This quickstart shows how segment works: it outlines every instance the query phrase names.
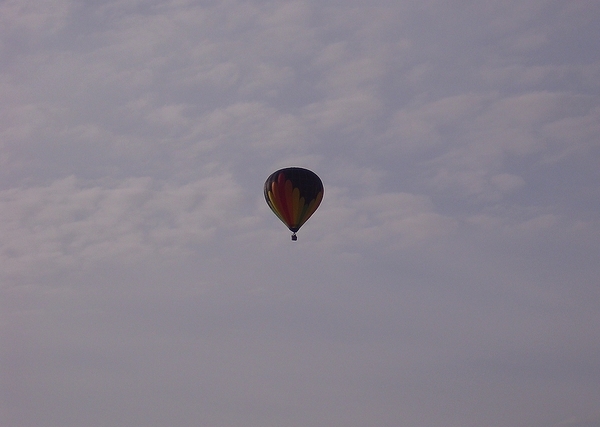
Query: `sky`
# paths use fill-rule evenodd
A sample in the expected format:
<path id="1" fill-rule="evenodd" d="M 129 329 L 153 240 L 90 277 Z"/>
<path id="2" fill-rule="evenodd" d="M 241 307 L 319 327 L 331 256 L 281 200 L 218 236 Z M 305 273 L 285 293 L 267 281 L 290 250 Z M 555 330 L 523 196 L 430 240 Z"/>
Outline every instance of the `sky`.
<path id="1" fill-rule="evenodd" d="M 0 5 L 0 427 L 600 427 L 600 13 L 597 0 L 207 0 L 1 0 Z M 266 206 L 262 184 L 273 171 L 291 165 L 316 171 L 326 187 L 322 205 L 291 242 L 289 231 Z"/>

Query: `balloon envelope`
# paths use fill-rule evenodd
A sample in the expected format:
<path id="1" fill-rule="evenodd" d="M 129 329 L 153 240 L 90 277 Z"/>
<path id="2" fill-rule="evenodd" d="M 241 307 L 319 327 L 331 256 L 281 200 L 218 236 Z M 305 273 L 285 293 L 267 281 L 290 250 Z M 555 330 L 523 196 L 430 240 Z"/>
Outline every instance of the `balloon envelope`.
<path id="1" fill-rule="evenodd" d="M 324 191 L 323 185 L 321 179 L 313 172 L 304 168 L 292 167 L 290 168 L 280 169 L 269 176 L 264 185 L 264 193 L 266 201 L 270 208 L 289 229 L 294 233 L 308 220 L 318 207 L 321 202 Z M 295 234 L 291 237 L 295 240 Z"/>

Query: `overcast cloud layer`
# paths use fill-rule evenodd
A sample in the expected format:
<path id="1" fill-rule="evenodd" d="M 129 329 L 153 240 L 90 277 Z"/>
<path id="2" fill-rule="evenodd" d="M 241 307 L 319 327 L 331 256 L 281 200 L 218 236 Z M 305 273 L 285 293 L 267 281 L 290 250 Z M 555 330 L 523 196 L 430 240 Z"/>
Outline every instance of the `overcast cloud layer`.
<path id="1" fill-rule="evenodd" d="M 600 4 L 595 0 L 504 0 L 284 1 L 2 0 L 0 14 L 0 427 L 600 427 Z M 304 166 L 318 173 L 325 185 L 324 203 L 291 243 L 290 234 L 263 202 L 262 186 L 269 173 L 284 166 Z"/>

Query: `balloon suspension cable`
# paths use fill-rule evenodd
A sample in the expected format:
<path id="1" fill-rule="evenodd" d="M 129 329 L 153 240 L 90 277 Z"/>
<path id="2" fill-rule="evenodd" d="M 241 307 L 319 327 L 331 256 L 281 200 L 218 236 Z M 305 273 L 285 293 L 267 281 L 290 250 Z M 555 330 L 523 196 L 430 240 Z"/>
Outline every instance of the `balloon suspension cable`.
<path id="1" fill-rule="evenodd" d="M 294 232 L 291 237 L 292 242 L 293 241 L 297 241 L 297 236 L 295 232 Z"/>

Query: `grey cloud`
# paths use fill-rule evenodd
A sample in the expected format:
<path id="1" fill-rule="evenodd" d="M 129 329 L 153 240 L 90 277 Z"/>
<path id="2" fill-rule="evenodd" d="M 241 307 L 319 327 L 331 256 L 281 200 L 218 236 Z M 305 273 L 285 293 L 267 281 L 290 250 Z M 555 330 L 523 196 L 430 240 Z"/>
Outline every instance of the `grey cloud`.
<path id="1" fill-rule="evenodd" d="M 511 1 L 297 1 L 149 2 L 113 0 L 87 3 L 8 1 L 0 6 L 0 306 L 0 423 L 12 426 L 282 426 L 510 426 L 595 425 L 600 393 L 598 386 L 598 183 L 598 95 L 597 2 Z M 287 228 L 268 210 L 262 195 L 263 180 L 277 168 L 291 165 L 312 168 L 325 182 L 324 202 L 291 243 Z"/>
<path id="2" fill-rule="evenodd" d="M 217 229 L 231 227 L 229 208 L 239 203 L 239 189 L 228 175 L 210 177 L 203 180 L 174 188 L 147 178 L 134 178 L 110 185 L 91 185 L 71 177 L 53 182 L 50 186 L 4 191 L 1 196 L 3 217 L 2 268 L 4 276 L 25 277 L 33 273 L 77 268 L 106 259 L 124 262 L 135 261 L 157 251 L 164 254 L 184 252 L 191 246 L 214 239 Z"/>

